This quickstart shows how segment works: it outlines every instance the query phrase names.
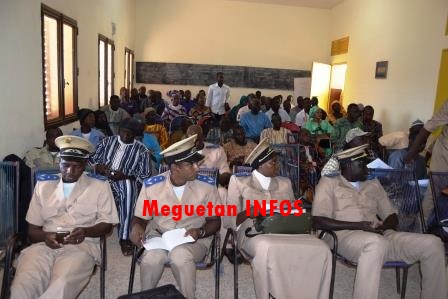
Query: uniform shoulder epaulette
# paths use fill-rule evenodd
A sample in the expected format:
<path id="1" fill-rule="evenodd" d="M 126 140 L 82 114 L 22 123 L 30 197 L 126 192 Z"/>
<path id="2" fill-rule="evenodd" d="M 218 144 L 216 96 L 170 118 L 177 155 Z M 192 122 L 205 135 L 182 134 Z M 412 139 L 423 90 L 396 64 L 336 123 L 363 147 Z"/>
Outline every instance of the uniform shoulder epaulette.
<path id="1" fill-rule="evenodd" d="M 250 172 L 242 172 L 234 174 L 236 177 L 245 177 L 250 176 L 253 174 Z"/>
<path id="2" fill-rule="evenodd" d="M 165 180 L 165 176 L 161 175 L 157 175 L 149 178 L 144 181 L 145 188 L 156 184 L 161 182 Z"/>
<path id="3" fill-rule="evenodd" d="M 197 175 L 197 180 L 207 183 L 214 186 L 216 185 L 216 180 L 212 177 L 204 175 Z"/>
<path id="4" fill-rule="evenodd" d="M 44 174 L 38 174 L 37 177 L 37 181 L 55 181 L 60 179 L 59 175 L 55 174 L 48 174 L 42 173 Z"/>
<path id="5" fill-rule="evenodd" d="M 107 179 L 107 177 L 101 175 L 88 172 L 86 175 L 91 178 L 97 179 L 99 180 L 106 181 Z"/>
<path id="6" fill-rule="evenodd" d="M 205 148 L 210 149 L 214 149 L 219 148 L 219 145 L 213 144 L 208 144 L 210 145 L 206 145 Z"/>

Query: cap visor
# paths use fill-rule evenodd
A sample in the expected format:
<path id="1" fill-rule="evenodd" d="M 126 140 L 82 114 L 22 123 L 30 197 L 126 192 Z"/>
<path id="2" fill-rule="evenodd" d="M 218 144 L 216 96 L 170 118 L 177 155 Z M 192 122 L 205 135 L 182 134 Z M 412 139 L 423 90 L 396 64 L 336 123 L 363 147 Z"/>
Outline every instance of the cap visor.
<path id="1" fill-rule="evenodd" d="M 205 156 L 197 152 L 195 154 L 188 158 L 182 161 L 183 162 L 196 163 L 202 161 L 205 157 Z"/>

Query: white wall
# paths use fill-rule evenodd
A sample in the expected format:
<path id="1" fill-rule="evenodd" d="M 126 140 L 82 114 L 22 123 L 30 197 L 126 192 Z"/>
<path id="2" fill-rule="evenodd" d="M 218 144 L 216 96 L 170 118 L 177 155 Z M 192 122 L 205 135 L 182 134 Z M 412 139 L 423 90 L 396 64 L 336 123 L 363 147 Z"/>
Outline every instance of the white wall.
<path id="1" fill-rule="evenodd" d="M 35 146 L 41 146 L 44 138 L 41 59 L 41 2 L 76 20 L 78 24 L 79 33 L 78 38 L 78 65 L 79 69 L 78 86 L 78 103 L 81 108 L 98 109 L 97 98 L 98 78 L 97 38 L 100 33 L 114 40 L 116 48 L 115 55 L 115 91 L 118 92 L 119 87 L 123 85 L 124 79 L 124 46 L 134 49 L 135 35 L 135 0 L 98 0 L 94 1 L 82 0 L 73 1 L 67 0 L 0 0 L 0 37 L 1 43 L 0 54 L 0 102 L 3 108 L 0 114 L 0 127 L 2 128 L 0 148 L 0 159 L 11 152 L 21 155 L 29 148 Z M 75 123 L 62 128 L 65 132 L 69 132 L 73 126 L 79 126 Z M 112 21 L 117 24 L 116 34 L 112 36 Z"/>
<path id="2" fill-rule="evenodd" d="M 347 72 L 344 95 L 344 106 L 352 102 L 370 104 L 375 108 L 375 118 L 382 122 L 384 131 L 407 130 L 409 123 L 417 118 L 426 120 L 431 117 L 435 98 L 442 48 L 448 48 L 448 37 L 444 35 L 447 20 L 448 6 L 448 0 L 347 0 L 331 10 L 331 41 L 346 36 L 350 36 L 349 50 L 347 54 L 333 57 L 333 63 L 347 62 Z M 389 60 L 387 79 L 375 79 L 375 69 L 376 61 Z"/>
<path id="3" fill-rule="evenodd" d="M 191 63 L 225 65 L 253 66 L 261 67 L 311 70 L 313 61 L 330 62 L 330 10 L 306 8 L 291 6 L 220 0 L 136 0 L 136 61 Z M 257 89 L 232 89 L 232 103 L 238 102 L 240 96 Z M 261 91 L 266 94 L 289 94 L 294 91 Z M 168 86 L 164 89 L 178 89 L 178 86 Z"/>

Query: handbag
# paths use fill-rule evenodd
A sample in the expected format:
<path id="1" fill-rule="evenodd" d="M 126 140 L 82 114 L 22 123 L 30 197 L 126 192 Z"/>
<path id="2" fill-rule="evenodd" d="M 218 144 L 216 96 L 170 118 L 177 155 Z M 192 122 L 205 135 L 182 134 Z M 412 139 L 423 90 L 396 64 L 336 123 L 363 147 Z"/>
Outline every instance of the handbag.
<path id="1" fill-rule="evenodd" d="M 292 215 L 284 216 L 279 213 L 276 213 L 272 216 L 260 216 L 255 218 L 254 224 L 253 228 L 259 233 L 251 234 L 252 227 L 246 228 L 245 235 L 248 237 L 252 237 L 256 236 L 260 234 L 311 234 L 311 213 L 304 213 L 300 216 L 296 216 Z"/>

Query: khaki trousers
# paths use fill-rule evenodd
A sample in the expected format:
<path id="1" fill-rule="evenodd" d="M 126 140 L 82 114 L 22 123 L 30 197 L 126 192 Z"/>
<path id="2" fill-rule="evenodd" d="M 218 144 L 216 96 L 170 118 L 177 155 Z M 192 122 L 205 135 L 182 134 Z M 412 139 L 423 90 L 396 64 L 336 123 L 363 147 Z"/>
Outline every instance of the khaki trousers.
<path id="1" fill-rule="evenodd" d="M 352 231 L 347 230 L 336 232 L 338 239 L 338 253 L 339 253 L 350 260 L 358 263 L 355 281 L 353 299 L 374 299 L 378 298 L 381 269 L 385 261 L 403 261 L 410 264 L 420 262 L 420 266 L 422 277 L 422 287 L 421 298 L 441 299 L 447 297 L 446 279 L 444 249 L 443 245 L 440 239 L 432 235 L 398 232 L 391 230 L 386 231 L 384 235 L 360 231 Z"/>
<path id="2" fill-rule="evenodd" d="M 92 272 L 95 262 L 93 257 L 86 252 L 81 250 L 75 245 L 66 245 L 60 249 L 52 249 L 48 247 L 43 243 L 37 243 L 23 250 L 19 257 L 15 276 L 11 288 L 11 298 L 15 299 L 38 298 L 46 298 L 50 299 L 63 298 L 75 298 L 80 293 L 87 283 Z"/>
<path id="3" fill-rule="evenodd" d="M 170 252 L 161 249 L 145 251 L 141 260 L 140 267 L 140 273 L 142 290 L 152 289 L 156 287 L 163 273 L 164 268 L 166 264 L 170 265 L 173 275 L 182 294 L 188 298 L 195 298 L 196 284 L 196 262 L 199 262 L 203 260 L 207 252 L 207 247 L 201 242 L 199 241 L 194 243 L 183 244 L 176 247 Z"/>
<path id="4" fill-rule="evenodd" d="M 255 290 L 257 299 L 270 298 L 270 295 L 277 299 L 284 298 L 323 299 L 328 299 L 331 279 L 332 257 L 329 247 L 322 241 L 309 235 L 266 234 L 247 239 L 243 245 L 242 251 L 252 257 L 251 263 L 252 267 Z"/>

